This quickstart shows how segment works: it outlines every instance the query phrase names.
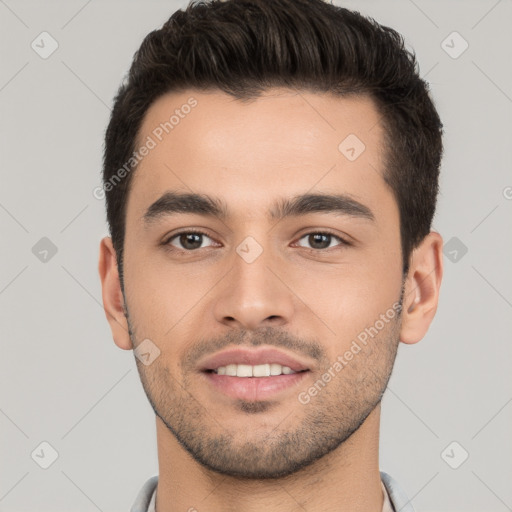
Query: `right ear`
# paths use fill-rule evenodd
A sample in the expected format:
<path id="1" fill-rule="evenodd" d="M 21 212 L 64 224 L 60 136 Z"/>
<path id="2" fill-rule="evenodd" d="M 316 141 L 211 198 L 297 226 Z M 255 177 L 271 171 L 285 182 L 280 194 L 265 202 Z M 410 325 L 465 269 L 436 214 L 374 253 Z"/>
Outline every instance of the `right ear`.
<path id="1" fill-rule="evenodd" d="M 132 343 L 130 338 L 127 319 L 125 315 L 124 303 L 124 299 L 121 288 L 115 251 L 110 237 L 106 237 L 101 240 L 100 244 L 99 261 L 98 268 L 102 286 L 102 296 L 105 313 L 111 329 L 114 341 L 118 347 L 125 350 L 129 350 L 133 349 Z"/>

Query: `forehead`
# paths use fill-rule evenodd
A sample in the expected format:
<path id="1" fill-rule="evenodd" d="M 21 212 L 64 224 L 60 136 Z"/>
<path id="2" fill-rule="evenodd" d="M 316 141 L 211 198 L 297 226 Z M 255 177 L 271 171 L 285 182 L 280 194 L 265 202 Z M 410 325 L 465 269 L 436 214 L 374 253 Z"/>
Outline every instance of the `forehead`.
<path id="1" fill-rule="evenodd" d="M 382 178 L 383 134 L 376 106 L 369 97 L 344 97 L 283 89 L 272 89 L 253 101 L 243 102 L 219 91 L 203 92 L 192 90 L 164 95 L 151 105 L 146 114 L 138 134 L 136 148 L 151 147 L 140 161 L 134 174 L 127 209 L 127 217 L 141 218 L 148 206 L 166 192 L 175 191 L 202 193 L 223 198 L 230 204 L 234 213 L 258 217 L 276 197 L 294 196 L 308 192 L 340 192 L 366 203 L 378 215 L 393 198 L 390 190 Z"/>

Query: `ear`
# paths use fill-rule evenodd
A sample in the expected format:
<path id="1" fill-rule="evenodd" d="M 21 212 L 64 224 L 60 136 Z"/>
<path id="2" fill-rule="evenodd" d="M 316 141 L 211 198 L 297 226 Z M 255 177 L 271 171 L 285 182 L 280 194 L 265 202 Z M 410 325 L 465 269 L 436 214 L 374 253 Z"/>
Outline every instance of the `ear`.
<path id="1" fill-rule="evenodd" d="M 124 308 L 124 299 L 121 288 L 115 251 L 110 237 L 106 237 L 101 240 L 100 247 L 98 268 L 102 286 L 102 295 L 104 310 L 112 332 L 113 339 L 117 346 L 125 350 L 129 350 L 133 348 L 131 340 L 129 335 L 128 324 Z"/>
<path id="2" fill-rule="evenodd" d="M 402 325 L 400 333 L 400 341 L 409 344 L 413 344 L 421 340 L 425 335 L 436 313 L 439 297 L 439 293 L 443 272 L 443 257 L 442 252 L 443 240 L 439 233 L 431 231 L 411 254 L 409 271 L 406 280 L 403 303 L 402 320 Z"/>

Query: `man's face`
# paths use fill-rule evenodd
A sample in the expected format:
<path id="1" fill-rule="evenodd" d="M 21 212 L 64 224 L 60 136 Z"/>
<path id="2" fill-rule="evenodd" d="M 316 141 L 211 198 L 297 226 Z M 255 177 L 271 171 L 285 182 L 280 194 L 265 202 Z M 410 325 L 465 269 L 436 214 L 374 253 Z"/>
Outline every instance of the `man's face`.
<path id="1" fill-rule="evenodd" d="M 289 475 L 337 448 L 354 433 L 378 404 L 390 376 L 399 340 L 400 318 L 394 306 L 402 298 L 402 264 L 398 206 L 383 179 L 383 133 L 376 108 L 368 98 L 347 98 L 277 89 L 252 102 L 246 104 L 220 92 L 204 93 L 193 91 L 163 96 L 151 106 L 140 129 L 137 148 L 152 138 L 155 143 L 134 173 L 127 205 L 124 268 L 125 301 L 134 348 L 148 338 L 161 352 L 149 366 L 137 361 L 143 387 L 157 415 L 197 462 L 224 474 L 261 478 Z M 173 201 L 158 201 L 165 193 L 202 195 L 225 205 L 225 218 L 195 208 L 165 213 Z M 318 200 L 294 202 L 301 195 L 340 195 L 353 201 L 334 211 Z M 198 102 L 167 134 L 157 128 L 192 97 Z M 243 377 L 228 374 L 250 372 L 265 375 L 271 370 L 282 375 Z M 283 366 L 295 367 L 297 373 L 287 374 Z M 303 209 L 281 208 L 287 202 Z"/>

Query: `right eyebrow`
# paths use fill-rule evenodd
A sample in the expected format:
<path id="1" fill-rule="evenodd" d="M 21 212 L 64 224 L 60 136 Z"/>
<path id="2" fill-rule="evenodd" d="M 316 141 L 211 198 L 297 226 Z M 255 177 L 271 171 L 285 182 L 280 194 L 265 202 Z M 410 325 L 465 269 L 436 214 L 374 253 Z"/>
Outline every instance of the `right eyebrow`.
<path id="1" fill-rule="evenodd" d="M 202 195 L 194 193 L 182 193 L 169 191 L 165 193 L 149 207 L 143 216 L 144 223 L 149 224 L 163 217 L 169 216 L 178 213 L 182 213 L 195 214 L 214 217 L 224 220 L 227 218 L 227 207 L 221 200 L 212 198 L 207 195 Z"/>

